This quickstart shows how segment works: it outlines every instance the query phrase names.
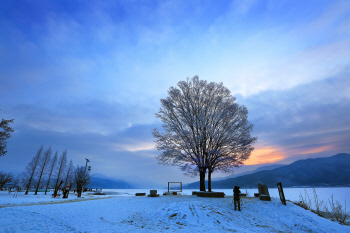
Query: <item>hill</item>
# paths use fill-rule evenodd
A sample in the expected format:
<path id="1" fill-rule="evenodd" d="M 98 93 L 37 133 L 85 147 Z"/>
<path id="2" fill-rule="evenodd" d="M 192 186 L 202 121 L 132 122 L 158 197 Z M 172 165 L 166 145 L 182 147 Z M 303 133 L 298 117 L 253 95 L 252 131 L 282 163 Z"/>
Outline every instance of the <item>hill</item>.
<path id="1" fill-rule="evenodd" d="M 350 154 L 342 153 L 330 157 L 310 159 L 303 160 L 299 160 L 291 164 L 280 167 L 270 170 L 259 171 L 254 173 L 224 180 L 212 182 L 212 188 L 217 189 L 231 189 L 236 185 L 242 188 L 256 188 L 259 182 L 263 183 L 270 187 L 275 187 L 278 182 L 282 182 L 283 187 L 313 186 L 318 187 L 341 186 L 350 186 Z M 199 188 L 198 182 L 194 182 L 186 186 L 186 188 Z"/>
<path id="2" fill-rule="evenodd" d="M 271 170 L 285 165 L 286 164 L 268 164 L 265 166 L 261 166 L 255 169 L 246 171 L 239 173 L 231 175 L 225 177 L 217 178 L 212 179 L 212 185 L 213 183 L 213 182 L 220 181 L 232 178 L 234 178 L 238 177 L 255 173 L 259 171 L 267 170 Z M 185 183 L 184 188 L 195 188 L 199 187 L 199 181 L 188 184 L 186 184 Z M 240 169 L 242 168 L 254 166 L 256 167 L 256 165 L 245 165 L 247 166 L 240 167 Z M 206 182 L 206 187 L 208 186 L 208 182 L 206 179 L 205 184 Z M 252 168 L 248 168 L 246 169 L 250 169 Z"/>
<path id="3" fill-rule="evenodd" d="M 92 176 L 91 181 L 91 182 L 88 186 L 87 184 L 87 188 L 93 188 L 112 189 L 131 189 L 136 188 L 131 184 L 122 180 L 114 180 L 98 177 L 96 177 Z"/>
<path id="4" fill-rule="evenodd" d="M 239 173 L 220 178 L 212 179 L 212 181 L 225 180 L 230 178 L 234 178 L 238 177 L 255 173 L 259 171 L 268 170 L 270 170 L 283 166 L 287 165 L 285 164 L 267 164 L 266 166 L 262 166 L 257 168 L 253 170 L 249 170 L 244 172 Z M 255 166 L 253 165 L 245 165 L 248 166 Z M 245 167 L 244 165 L 243 167 Z"/>
<path id="5" fill-rule="evenodd" d="M 94 188 L 115 189 L 130 189 L 151 188 L 156 189 L 162 187 L 162 185 L 152 182 L 136 176 L 121 177 L 115 178 L 113 177 L 109 177 L 103 174 L 100 173 L 96 173 L 92 175 L 92 179 L 91 183 L 86 187 L 90 188 Z"/>

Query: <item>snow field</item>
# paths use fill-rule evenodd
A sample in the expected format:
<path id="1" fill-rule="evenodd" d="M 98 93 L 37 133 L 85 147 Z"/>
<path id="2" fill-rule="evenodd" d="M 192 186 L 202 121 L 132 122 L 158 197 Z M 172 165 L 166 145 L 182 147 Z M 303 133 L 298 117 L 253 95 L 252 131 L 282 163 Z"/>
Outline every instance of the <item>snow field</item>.
<path id="1" fill-rule="evenodd" d="M 320 217 L 313 213 L 289 202 L 285 207 L 276 197 L 270 202 L 261 201 L 257 198 L 242 198 L 242 211 L 235 211 L 232 202 L 232 197 L 220 198 L 203 198 L 187 195 L 180 196 L 141 197 L 129 196 L 115 196 L 108 198 L 102 196 L 84 201 L 76 201 L 61 203 L 47 203 L 37 202 L 24 206 L 9 206 L 0 208 L 0 232 L 57 232 L 61 231 L 68 232 L 191 232 L 195 231 L 204 232 L 350 232 L 350 228 Z M 2 203 L 2 196 L 0 196 L 0 203 Z"/>
<path id="2" fill-rule="evenodd" d="M 69 198 L 65 199 L 62 198 L 62 193 L 60 197 L 53 198 L 52 196 L 52 192 L 46 194 L 46 195 L 42 192 L 38 192 L 38 194 L 34 196 L 34 192 L 29 192 L 29 194 L 25 196 L 24 192 L 19 192 L 15 197 L 15 192 L 11 192 L 11 194 L 8 193 L 8 191 L 0 191 L 0 207 L 24 205 L 50 204 L 55 203 L 67 202 L 80 201 L 84 201 L 87 199 L 99 199 L 103 197 L 105 198 L 109 196 L 100 196 L 85 194 L 84 193 L 83 198 L 77 198 L 77 195 L 71 192 L 69 195 Z"/>

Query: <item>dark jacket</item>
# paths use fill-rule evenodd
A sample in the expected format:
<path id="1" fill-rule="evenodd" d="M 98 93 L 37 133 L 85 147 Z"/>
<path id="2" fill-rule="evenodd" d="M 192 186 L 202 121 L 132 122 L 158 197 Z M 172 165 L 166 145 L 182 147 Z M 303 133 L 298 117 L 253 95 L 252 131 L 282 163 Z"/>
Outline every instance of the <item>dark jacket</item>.
<path id="1" fill-rule="evenodd" d="M 239 198 L 239 194 L 242 192 L 238 189 L 241 187 L 235 186 L 233 190 L 234 196 L 234 200 L 239 200 L 240 196 Z"/>

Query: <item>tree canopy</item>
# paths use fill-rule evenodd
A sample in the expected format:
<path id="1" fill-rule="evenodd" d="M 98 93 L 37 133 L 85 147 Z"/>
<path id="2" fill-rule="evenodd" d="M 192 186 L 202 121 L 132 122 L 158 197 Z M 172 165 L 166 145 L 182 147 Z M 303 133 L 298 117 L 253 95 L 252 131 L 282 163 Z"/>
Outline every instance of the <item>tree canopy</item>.
<path id="1" fill-rule="evenodd" d="M 254 147 L 252 146 L 257 138 L 250 136 L 253 126 L 248 120 L 248 112 L 247 108 L 236 103 L 234 98 L 230 92 L 222 83 L 209 82 L 199 79 L 197 75 L 191 79 L 179 82 L 177 87 L 171 87 L 168 92 L 168 97 L 160 100 L 161 104 L 160 110 L 156 115 L 163 123 L 164 134 L 157 129 L 153 129 L 153 135 L 156 139 L 156 148 L 162 152 L 157 158 L 160 164 L 178 166 L 189 175 L 194 176 L 200 173 L 200 190 L 205 192 L 205 174 L 208 169 L 209 175 L 214 171 L 219 170 L 225 172 L 232 172 L 234 167 L 242 165 L 244 161 L 248 159 Z"/>

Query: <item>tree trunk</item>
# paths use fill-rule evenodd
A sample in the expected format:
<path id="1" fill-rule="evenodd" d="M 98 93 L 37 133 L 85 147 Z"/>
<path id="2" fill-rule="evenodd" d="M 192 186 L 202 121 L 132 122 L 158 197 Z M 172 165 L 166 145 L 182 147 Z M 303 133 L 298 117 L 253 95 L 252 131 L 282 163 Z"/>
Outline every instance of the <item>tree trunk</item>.
<path id="1" fill-rule="evenodd" d="M 50 173 L 46 187 L 45 194 L 46 195 L 48 187 L 50 183 L 51 176 L 56 165 L 57 161 L 57 156 L 58 152 L 56 150 L 56 152 L 53 158 L 52 157 L 51 166 Z"/>
<path id="2" fill-rule="evenodd" d="M 32 163 L 32 165 L 30 169 L 32 170 L 31 175 L 28 182 L 26 189 L 25 195 L 27 195 L 29 191 L 30 186 L 34 176 L 35 176 L 35 172 L 43 149 L 43 146 L 41 146 L 41 147 L 38 151 L 36 155 L 33 159 L 31 163 Z"/>
<path id="3" fill-rule="evenodd" d="M 204 191 L 204 192 L 206 191 L 205 184 L 205 179 L 206 169 L 204 168 L 200 168 L 200 191 Z"/>
<path id="4" fill-rule="evenodd" d="M 56 196 L 58 192 L 58 190 L 59 190 L 61 185 L 62 185 L 64 181 L 62 179 L 58 186 L 55 187 L 54 195 Z"/>
<path id="5" fill-rule="evenodd" d="M 82 186 L 83 185 L 79 184 L 77 186 L 77 197 L 81 197 L 82 191 Z"/>
<path id="6" fill-rule="evenodd" d="M 42 174 L 41 172 L 39 179 L 39 181 L 38 181 L 34 195 L 37 195 L 38 190 L 41 182 Z"/>
<path id="7" fill-rule="evenodd" d="M 48 180 L 45 191 L 45 196 L 47 194 L 47 190 L 49 185 L 51 176 L 52 174 L 52 170 L 51 170 Z"/>
<path id="8" fill-rule="evenodd" d="M 208 170 L 208 192 L 212 192 L 211 187 L 211 172 L 212 171 Z"/>

